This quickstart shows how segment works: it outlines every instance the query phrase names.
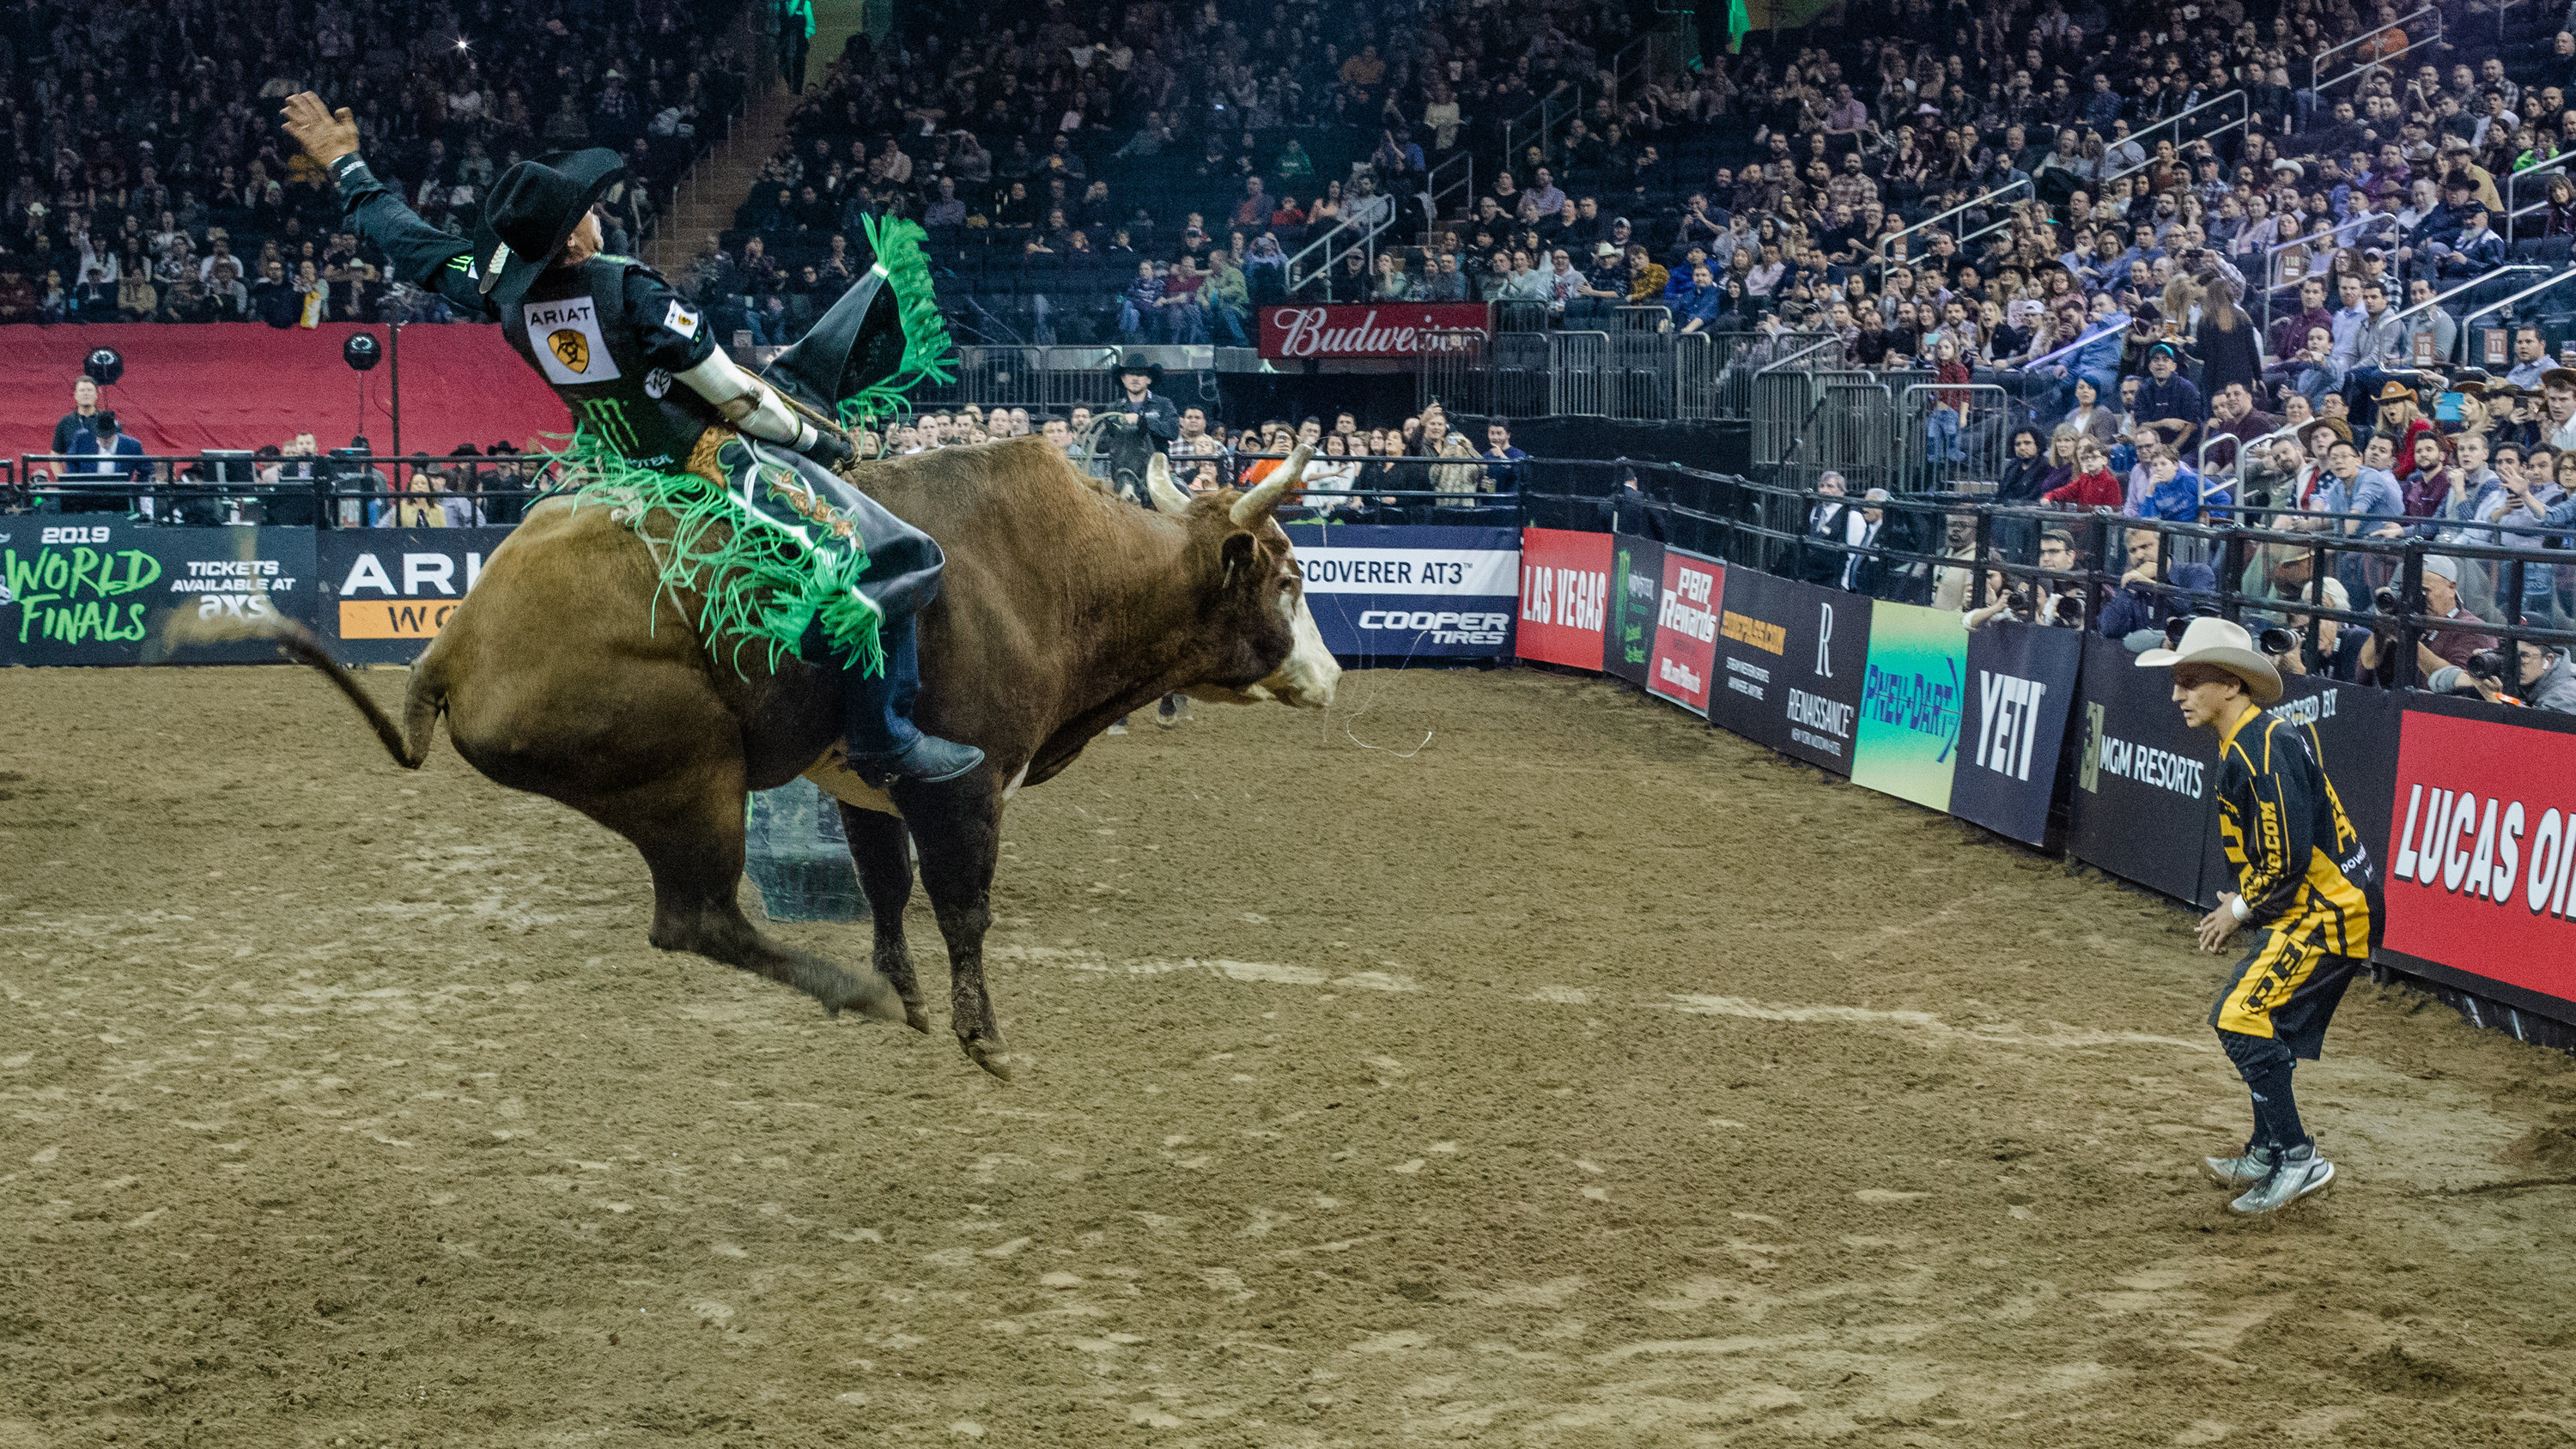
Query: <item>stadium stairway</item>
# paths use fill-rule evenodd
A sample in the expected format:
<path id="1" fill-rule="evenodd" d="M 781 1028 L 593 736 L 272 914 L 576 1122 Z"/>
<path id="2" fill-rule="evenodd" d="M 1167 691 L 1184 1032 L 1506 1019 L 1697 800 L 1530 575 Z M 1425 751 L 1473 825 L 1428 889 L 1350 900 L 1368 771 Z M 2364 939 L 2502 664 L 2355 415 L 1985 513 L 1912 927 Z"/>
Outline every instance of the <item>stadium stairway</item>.
<path id="1" fill-rule="evenodd" d="M 709 232 L 725 232 L 762 168 L 789 134 L 789 124 L 800 98 L 785 87 L 771 65 L 766 88 L 757 91 L 727 139 L 700 159 L 680 180 L 675 203 L 642 247 L 644 260 L 667 276 L 676 277 Z M 864 24 L 866 0 L 812 0 L 816 24 L 807 61 L 808 93 L 823 83 L 829 67 Z"/>

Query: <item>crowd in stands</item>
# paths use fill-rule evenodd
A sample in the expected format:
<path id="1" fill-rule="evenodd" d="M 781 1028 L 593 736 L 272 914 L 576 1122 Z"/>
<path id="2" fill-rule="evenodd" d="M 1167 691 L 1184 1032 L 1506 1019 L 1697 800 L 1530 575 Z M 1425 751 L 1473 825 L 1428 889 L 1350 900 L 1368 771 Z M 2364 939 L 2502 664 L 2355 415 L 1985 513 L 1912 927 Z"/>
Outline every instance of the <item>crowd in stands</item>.
<path id="1" fill-rule="evenodd" d="M 327 321 L 448 320 L 443 302 L 385 275 L 382 257 L 342 229 L 330 182 L 282 137 L 276 115 L 285 96 L 309 88 L 356 113 L 365 157 L 432 223 L 469 235 L 484 188 L 515 159 L 595 144 L 625 153 L 631 179 L 603 207 L 610 250 L 632 250 L 709 133 L 743 105 L 753 64 L 718 43 L 741 11 L 740 0 L 648 0 L 641 5 L 543 10 L 479 0 L 285 0 L 274 6 L 192 0 L 84 6 L 21 0 L 0 10 L 0 130 L 13 152 L 0 184 L 0 322 L 263 321 L 278 328 Z"/>

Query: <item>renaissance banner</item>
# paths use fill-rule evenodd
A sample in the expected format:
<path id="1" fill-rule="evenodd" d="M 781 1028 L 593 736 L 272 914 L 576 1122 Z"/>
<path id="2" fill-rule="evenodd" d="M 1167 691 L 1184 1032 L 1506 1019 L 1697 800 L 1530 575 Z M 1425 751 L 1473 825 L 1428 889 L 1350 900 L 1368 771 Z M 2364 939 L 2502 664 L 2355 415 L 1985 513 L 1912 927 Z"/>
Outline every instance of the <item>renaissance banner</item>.
<path id="1" fill-rule="evenodd" d="M 1703 716 L 1707 715 L 1718 606 L 1726 571 L 1716 560 L 1668 547 L 1664 553 L 1647 687 L 1649 692 Z"/>
<path id="2" fill-rule="evenodd" d="M 1509 527 L 1304 524 L 1286 526 L 1305 579 L 1305 595 L 1327 647 L 1337 655 L 1379 658 L 1449 657 L 1508 658 L 1519 604 L 1519 529 Z"/>
<path id="3" fill-rule="evenodd" d="M 1515 650 L 1518 658 L 1596 670 L 1602 665 L 1613 542 L 1610 534 L 1533 528 L 1521 531 L 1520 610 Z"/>
<path id="4" fill-rule="evenodd" d="M 2208 842 L 2215 838 L 2215 735 L 2186 728 L 2171 698 L 2170 671 L 2138 668 L 2135 656 L 2119 642 L 2088 634 L 2083 641 L 2078 763 L 2071 800 L 2072 853 L 2089 864 L 2185 901 L 2199 900 Z"/>
<path id="5" fill-rule="evenodd" d="M 483 564 L 512 532 L 505 528 L 457 528 L 453 529 L 358 529 L 325 531 L 319 535 L 320 616 L 336 657 L 347 663 L 404 663 L 423 652 L 479 577 Z"/>
<path id="6" fill-rule="evenodd" d="M 2469 979 L 2473 988 L 2562 1021 L 2576 1021 L 2576 779 L 2565 765 L 2576 756 L 2576 733 L 2412 708 L 2402 715 L 2392 817 L 2383 860 L 2387 950 Z"/>
<path id="7" fill-rule="evenodd" d="M 1609 606 L 1601 667 L 1605 672 L 1642 688 L 1648 684 L 1656 615 L 1664 569 L 1662 544 L 1650 540 L 1624 535 L 1613 535 L 1613 554 L 1608 574 Z"/>
<path id="8" fill-rule="evenodd" d="M 1961 614 L 1917 606 L 1882 602 L 1873 608 L 1851 779 L 1855 783 L 1935 809 L 1948 810 L 1960 742 L 1967 635 Z"/>
<path id="9" fill-rule="evenodd" d="M 1967 686 L 1962 706 L 1960 760 L 1951 788 L 1950 813 L 2034 846 L 2045 844 L 2048 815 L 2068 720 L 2081 670 L 2084 635 L 2079 631 L 1999 619 L 1969 633 L 1966 648 Z"/>
<path id="10" fill-rule="evenodd" d="M 1778 751 L 1848 776 L 1869 648 L 1872 602 L 1868 597 L 1734 567 L 1725 580 L 1707 713 L 1712 723 Z"/>
<path id="11" fill-rule="evenodd" d="M 171 625 L 184 616 L 209 623 L 255 623 L 279 613 L 311 626 L 314 621 L 315 533 L 305 528 L 157 527 L 107 515 L 71 515 L 104 522 L 60 523 L 61 515 L 0 516 L 0 665 L 124 665 L 170 663 L 273 662 L 276 648 L 264 639 L 181 645 L 171 637 Z"/>
<path id="12" fill-rule="evenodd" d="M 1405 358 L 1436 347 L 1438 334 L 1460 331 L 1485 332 L 1488 312 L 1483 304 L 1390 303 L 1341 305 L 1279 305 L 1260 308 L 1259 354 L 1266 358 L 1299 360 L 1333 358 Z"/>

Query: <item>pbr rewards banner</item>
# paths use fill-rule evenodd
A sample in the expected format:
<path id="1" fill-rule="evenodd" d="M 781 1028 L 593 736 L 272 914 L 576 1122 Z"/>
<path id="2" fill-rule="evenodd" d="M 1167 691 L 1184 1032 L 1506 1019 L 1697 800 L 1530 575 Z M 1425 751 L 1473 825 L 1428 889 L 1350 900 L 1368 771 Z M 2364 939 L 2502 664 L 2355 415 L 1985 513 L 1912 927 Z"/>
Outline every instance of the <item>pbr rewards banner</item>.
<path id="1" fill-rule="evenodd" d="M 347 663 L 406 663 L 418 657 L 476 581 L 486 560 L 512 532 L 508 528 L 333 529 L 318 534 L 323 626 L 334 642 L 333 654 Z"/>
<path id="2" fill-rule="evenodd" d="M 2186 728 L 2171 698 L 2170 670 L 2138 668 L 2135 655 L 2118 642 L 2087 633 L 2083 643 L 2078 762 L 2071 802 L 2072 850 L 2080 860 L 2182 900 L 2199 901 L 2207 843 L 2215 837 L 2216 736 Z"/>
<path id="3" fill-rule="evenodd" d="M 2078 631 L 1999 619 L 1967 634 L 1967 688 L 1962 703 L 1960 759 L 1951 787 L 1950 813 L 2033 845 L 2044 845 L 2049 809 L 2068 720 L 2081 670 L 2084 635 Z"/>
<path id="4" fill-rule="evenodd" d="M 1662 544 L 1628 535 L 1613 535 L 1613 551 L 1608 575 L 1609 601 L 1601 665 L 1602 671 L 1641 687 L 1648 685 L 1657 611 L 1664 572 Z"/>
<path id="5" fill-rule="evenodd" d="M 1717 561 L 1668 546 L 1664 551 L 1647 686 L 1649 692 L 1703 716 L 1707 715 L 1718 608 L 1726 571 Z"/>
<path id="6" fill-rule="evenodd" d="M 1955 612 L 1883 602 L 1873 608 L 1851 779 L 1856 783 L 1936 809 L 1948 810 L 1960 745 L 1967 640 L 1962 616 Z"/>
<path id="7" fill-rule="evenodd" d="M 1522 530 L 1520 568 L 1520 611 L 1515 650 L 1518 658 L 1595 670 L 1601 668 L 1613 547 L 1611 534 L 1532 528 Z"/>
<path id="8" fill-rule="evenodd" d="M 1871 598 L 1735 567 L 1725 579 L 1708 714 L 1712 723 L 1778 751 L 1847 777 L 1852 771 L 1852 751 L 1868 656 L 1872 611 Z"/>
<path id="9" fill-rule="evenodd" d="M 1508 658 L 1520 599 L 1518 573 L 1519 530 L 1507 527 L 1294 524 L 1286 527 L 1305 577 L 1305 595 L 1326 644 L 1337 656 Z"/>
<path id="10" fill-rule="evenodd" d="M 110 515 L 70 515 L 105 521 L 69 523 L 60 515 L 0 516 L 0 664 L 33 666 L 272 662 L 278 657 L 273 644 L 259 639 L 213 645 L 173 646 L 168 629 L 183 614 L 202 620 L 252 623 L 279 614 L 310 625 L 315 619 L 315 534 L 303 528 L 157 527 Z"/>
<path id="11" fill-rule="evenodd" d="M 2576 1021 L 2576 777 L 2566 767 L 2576 755 L 2576 733 L 2410 708 L 2401 723 L 2391 831 L 2383 860 L 2387 950 L 2483 983 L 2502 983 L 2486 993 L 2563 1021 Z"/>

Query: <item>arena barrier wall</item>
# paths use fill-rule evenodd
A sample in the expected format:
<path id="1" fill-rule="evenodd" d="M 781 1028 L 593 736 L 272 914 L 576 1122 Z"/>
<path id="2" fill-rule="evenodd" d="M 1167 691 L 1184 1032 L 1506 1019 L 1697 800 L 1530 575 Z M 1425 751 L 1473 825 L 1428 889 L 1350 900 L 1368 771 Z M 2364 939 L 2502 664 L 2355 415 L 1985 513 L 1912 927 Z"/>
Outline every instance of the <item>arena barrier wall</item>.
<path id="1" fill-rule="evenodd" d="M 2122 643 L 2085 631 L 1998 620 L 1971 632 L 1954 613 L 1868 599 L 1621 534 L 1531 528 L 1524 537 L 1516 658 L 1616 676 L 1746 738 L 1866 785 L 2037 846 L 2058 838 L 2075 858 L 2184 902 L 2207 906 L 2233 884 L 2218 841 L 2215 737 L 2182 727 L 2165 671 L 2142 669 Z M 2531 1035 L 2519 1012 L 2560 1025 L 2541 1034 L 2565 1044 L 2576 1021 L 2576 770 L 2576 719 L 2293 675 L 2276 710 L 2316 729 L 2328 771 L 2357 830 L 2379 853 L 2386 894 L 2379 964 L 2503 1006 L 2507 1019 L 2485 1023 Z M 1701 611 L 1715 614 L 1713 637 L 1697 637 Z M 1707 688 L 1695 695 L 1681 676 L 1694 672 Z"/>
<path id="2" fill-rule="evenodd" d="M 229 527 L 158 527 L 136 524 L 118 516 L 25 514 L 0 517 L 0 665 L 131 665 L 173 662 L 172 624 L 181 618 L 253 622 L 279 613 L 312 627 L 316 620 L 316 531 L 303 528 Z M 274 646 L 257 641 L 189 646 L 184 662 L 225 663 L 274 661 Z"/>
<path id="3" fill-rule="evenodd" d="M 1335 654 L 1368 660 L 1394 658 L 1489 659 L 1510 658 L 1519 590 L 1520 530 L 1515 526 L 1365 525 L 1298 523 L 1285 526 L 1305 575 L 1306 597 L 1326 644 Z"/>
<path id="4" fill-rule="evenodd" d="M 424 650 L 479 576 L 484 561 L 513 531 L 507 527 L 352 529 L 321 531 L 318 544 L 320 629 L 336 656 L 346 663 L 408 663 Z"/>

